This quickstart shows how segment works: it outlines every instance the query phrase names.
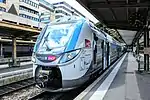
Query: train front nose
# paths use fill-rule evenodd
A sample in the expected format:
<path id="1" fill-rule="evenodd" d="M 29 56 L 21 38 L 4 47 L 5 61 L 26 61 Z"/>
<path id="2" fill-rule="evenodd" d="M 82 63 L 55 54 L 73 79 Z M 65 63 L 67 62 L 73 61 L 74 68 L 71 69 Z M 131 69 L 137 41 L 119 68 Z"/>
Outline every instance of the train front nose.
<path id="1" fill-rule="evenodd" d="M 62 88 L 62 78 L 60 70 L 57 66 L 38 66 L 36 69 L 35 80 L 36 84 L 40 87 L 43 88 L 47 88 L 51 90 L 56 90 Z"/>

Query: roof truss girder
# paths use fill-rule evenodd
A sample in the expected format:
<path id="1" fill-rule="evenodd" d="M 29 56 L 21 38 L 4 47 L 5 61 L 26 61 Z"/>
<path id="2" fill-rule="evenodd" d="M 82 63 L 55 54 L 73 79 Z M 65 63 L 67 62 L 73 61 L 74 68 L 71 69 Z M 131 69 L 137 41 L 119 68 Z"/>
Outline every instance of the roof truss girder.
<path id="1" fill-rule="evenodd" d="M 136 2 L 132 3 L 128 3 L 125 1 L 110 1 L 109 3 L 105 2 L 89 2 L 89 3 L 88 7 L 91 9 L 106 8 L 137 8 L 135 7 L 142 8 L 148 8 L 150 5 L 150 1 L 142 3 L 138 3 Z"/>

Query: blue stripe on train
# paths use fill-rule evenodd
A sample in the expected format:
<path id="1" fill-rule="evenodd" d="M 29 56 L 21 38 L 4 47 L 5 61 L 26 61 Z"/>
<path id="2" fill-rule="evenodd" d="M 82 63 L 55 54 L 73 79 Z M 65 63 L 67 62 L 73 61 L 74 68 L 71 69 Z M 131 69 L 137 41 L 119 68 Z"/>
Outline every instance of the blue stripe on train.
<path id="1" fill-rule="evenodd" d="M 81 20 L 83 21 L 77 23 L 75 27 L 75 29 L 73 33 L 73 37 L 72 35 L 70 42 L 68 44 L 68 46 L 67 46 L 65 51 L 69 51 L 74 49 L 75 47 L 80 33 L 84 22 L 85 22 L 85 20 Z"/>

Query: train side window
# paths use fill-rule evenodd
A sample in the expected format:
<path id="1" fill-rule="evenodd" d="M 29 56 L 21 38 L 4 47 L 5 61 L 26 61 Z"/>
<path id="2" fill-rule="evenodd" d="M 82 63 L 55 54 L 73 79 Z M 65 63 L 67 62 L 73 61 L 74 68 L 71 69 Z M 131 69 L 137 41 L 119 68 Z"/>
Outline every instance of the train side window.
<path id="1" fill-rule="evenodd" d="M 94 40 L 97 41 L 98 41 L 98 37 L 94 34 Z"/>
<path id="2" fill-rule="evenodd" d="M 102 41 L 101 43 L 101 47 L 103 50 L 104 42 L 105 41 Z"/>

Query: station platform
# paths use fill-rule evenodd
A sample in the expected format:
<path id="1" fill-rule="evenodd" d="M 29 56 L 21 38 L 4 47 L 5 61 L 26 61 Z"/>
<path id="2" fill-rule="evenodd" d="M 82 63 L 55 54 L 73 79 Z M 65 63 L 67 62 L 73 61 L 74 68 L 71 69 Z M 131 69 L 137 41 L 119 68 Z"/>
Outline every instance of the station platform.
<path id="1" fill-rule="evenodd" d="M 134 58 L 132 53 L 128 53 L 123 56 L 120 61 L 116 64 L 111 72 L 105 79 L 99 80 L 99 82 L 97 82 L 93 88 L 89 89 L 92 85 L 91 85 L 75 98 L 74 100 L 82 99 L 83 100 L 150 100 L 150 74 L 146 73 L 141 73 L 137 71 L 138 69 L 138 64 L 135 57 Z"/>
<path id="2" fill-rule="evenodd" d="M 17 66 L 9 67 L 0 69 L 0 86 L 8 85 L 9 84 L 24 80 L 34 77 L 31 75 L 33 75 L 32 71 L 33 73 L 33 65 L 28 63 L 25 64 L 25 61 L 24 64 L 25 65 L 20 65 L 19 67 Z M 0 66 L 1 68 L 1 64 Z"/>
<path id="3" fill-rule="evenodd" d="M 34 66 L 31 64 L 27 64 L 29 63 L 22 65 L 19 67 L 9 67 L 0 69 L 0 74 L 3 73 L 15 71 L 26 69 L 32 68 Z M 1 64 L 0 67 L 2 66 Z"/>
<path id="4" fill-rule="evenodd" d="M 33 64 L 32 61 L 27 61 L 25 62 L 20 62 L 20 67 L 27 66 L 29 66 Z M 5 69 L 3 70 L 7 69 L 12 68 L 8 66 L 10 65 L 6 64 L 1 64 L 0 66 L 0 70 L 1 70 Z"/>

